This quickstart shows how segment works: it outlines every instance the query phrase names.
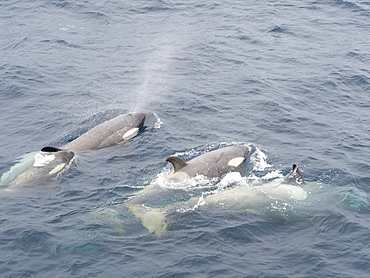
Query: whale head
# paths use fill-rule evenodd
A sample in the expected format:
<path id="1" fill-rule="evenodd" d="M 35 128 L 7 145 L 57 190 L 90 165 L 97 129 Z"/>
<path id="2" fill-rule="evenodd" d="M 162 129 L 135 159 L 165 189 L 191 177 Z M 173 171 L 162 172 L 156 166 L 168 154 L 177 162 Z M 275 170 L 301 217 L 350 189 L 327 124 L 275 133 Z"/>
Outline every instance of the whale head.
<path id="1" fill-rule="evenodd" d="M 285 177 L 285 183 L 290 184 L 302 185 L 304 184 L 304 180 L 303 179 L 300 171 L 297 165 L 295 164 L 293 164 L 291 172 Z"/>
<path id="2" fill-rule="evenodd" d="M 68 168 L 73 161 L 75 157 L 75 153 L 72 151 L 54 147 L 45 147 L 41 149 L 42 153 L 36 154 L 35 158 L 34 167 L 44 167 L 45 174 L 49 169 L 49 175 L 57 174 L 64 170 Z M 50 154 L 43 154 L 48 153 Z"/>
<path id="3" fill-rule="evenodd" d="M 54 154 L 55 158 L 54 162 L 49 165 L 47 169 L 53 168 L 47 173 L 50 175 L 56 174 L 57 175 L 63 171 L 67 170 L 73 161 L 75 157 L 75 155 L 73 151 L 67 150 L 62 150 L 60 151 L 59 151 Z"/>

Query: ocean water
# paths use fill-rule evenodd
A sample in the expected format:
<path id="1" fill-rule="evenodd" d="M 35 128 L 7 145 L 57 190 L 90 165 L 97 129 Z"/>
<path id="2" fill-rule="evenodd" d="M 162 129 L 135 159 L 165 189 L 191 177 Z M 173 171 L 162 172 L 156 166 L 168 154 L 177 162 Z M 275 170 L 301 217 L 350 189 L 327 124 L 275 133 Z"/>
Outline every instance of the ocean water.
<path id="1" fill-rule="evenodd" d="M 368 199 L 370 180 L 370 32 L 370 2 L 336 0 L 314 1 L 300 0 L 272 1 L 165 1 L 161 0 L 115 1 L 40 1 L 0 1 L 0 174 L 6 172 L 22 156 L 48 145 L 61 146 L 98 124 L 117 115 L 133 111 L 151 111 L 159 115 L 156 125 L 149 126 L 139 136 L 110 148 L 87 152 L 78 156 L 72 167 L 46 186 L 25 189 L 12 194 L 0 192 L 0 277 L 367 277 L 370 270 L 370 213 Z M 164 159 L 176 154 L 186 160 L 208 151 L 236 143 L 248 145 L 251 151 L 239 172 L 252 184 L 288 174 L 293 163 L 298 164 L 307 183 L 308 198 L 301 202 L 290 202 L 261 208 L 261 215 L 220 206 L 213 209 L 199 208 L 173 217 L 167 232 L 159 239 L 142 226 L 139 219 L 126 212 L 120 213 L 117 219 L 104 219 L 91 213 L 100 209 L 115 209 L 138 192 L 172 171 Z M 155 205 L 167 204 L 234 186 L 236 182 L 195 180 L 181 188 L 165 188 Z"/>

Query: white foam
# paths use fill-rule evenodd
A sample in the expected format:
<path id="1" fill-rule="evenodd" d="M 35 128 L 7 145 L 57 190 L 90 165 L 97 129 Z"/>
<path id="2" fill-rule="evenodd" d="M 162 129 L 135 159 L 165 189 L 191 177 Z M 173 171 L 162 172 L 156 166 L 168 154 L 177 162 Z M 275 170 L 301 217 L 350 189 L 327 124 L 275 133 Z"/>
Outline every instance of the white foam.
<path id="1" fill-rule="evenodd" d="M 171 175 L 172 171 L 172 170 L 168 168 L 165 168 L 162 172 L 158 174 L 156 178 L 151 182 L 151 184 L 155 184 L 165 188 L 173 189 L 190 190 L 197 188 L 209 188 L 215 185 L 214 180 L 216 179 L 210 179 L 202 175 L 199 175 L 195 177 L 189 179 L 183 180 L 185 181 L 174 183 L 176 182 L 170 182 L 166 179 Z"/>
<path id="2" fill-rule="evenodd" d="M 280 170 L 276 170 L 271 172 L 270 172 L 265 175 L 262 177 L 260 178 L 263 180 L 270 180 L 276 178 L 281 178 L 285 176 L 281 173 L 281 171 Z"/>
<path id="3" fill-rule="evenodd" d="M 238 185 L 246 183 L 245 177 L 242 177 L 240 173 L 238 172 L 231 172 L 229 173 L 228 173 L 222 178 L 218 184 L 217 188 L 225 188 L 230 186 L 231 185 L 236 184 Z"/>
<path id="4" fill-rule="evenodd" d="M 250 159 L 254 166 L 253 170 L 256 171 L 263 171 L 267 168 L 273 166 L 267 163 L 267 155 L 260 150 L 257 146 L 255 152 L 251 155 Z"/>
<path id="5" fill-rule="evenodd" d="M 55 159 L 55 155 L 51 154 L 52 155 L 42 155 L 41 153 L 37 153 L 36 155 L 35 153 L 35 160 L 33 164 L 34 167 L 42 167 L 46 165 Z"/>
<path id="6" fill-rule="evenodd" d="M 156 119 L 155 124 L 154 122 L 154 127 L 155 129 L 159 129 L 163 123 L 157 114 L 153 113 Z"/>
<path id="7" fill-rule="evenodd" d="M 210 179 L 202 175 L 199 175 L 192 178 L 183 181 L 178 183 L 173 183 L 165 181 L 162 185 L 164 187 L 175 189 L 190 190 L 202 188 L 209 188 L 213 186 L 214 186 L 214 184 L 213 179 Z"/>

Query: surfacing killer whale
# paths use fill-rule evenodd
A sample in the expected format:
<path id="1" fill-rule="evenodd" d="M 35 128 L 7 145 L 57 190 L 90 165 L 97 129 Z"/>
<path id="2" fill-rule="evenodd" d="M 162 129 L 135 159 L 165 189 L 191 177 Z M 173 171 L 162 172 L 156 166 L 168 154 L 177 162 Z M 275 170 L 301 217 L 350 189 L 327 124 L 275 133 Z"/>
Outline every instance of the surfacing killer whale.
<path id="1" fill-rule="evenodd" d="M 194 158 L 190 161 L 186 162 L 179 158 L 174 156 L 168 157 L 165 161 L 172 163 L 175 172 L 167 178 L 167 182 L 180 182 L 198 175 L 202 175 L 208 178 L 220 177 L 227 173 L 236 169 L 244 161 L 248 151 L 248 147 L 241 145 L 234 145 L 209 152 Z"/>
<path id="2" fill-rule="evenodd" d="M 172 174 L 165 178 L 166 182 L 173 183 L 179 183 L 198 176 L 203 176 L 207 178 L 217 178 L 221 177 L 227 173 L 236 170 L 244 161 L 249 151 L 249 147 L 242 145 L 234 145 L 211 151 L 203 154 L 194 158 L 187 162 L 177 157 L 173 156 L 167 158 L 166 161 L 172 164 L 174 170 Z M 135 193 L 129 202 L 134 203 L 140 202 L 142 198 L 146 199 L 148 195 L 157 194 L 163 189 L 158 184 L 154 183 Z"/>
<path id="3" fill-rule="evenodd" d="M 89 150 L 95 150 L 113 146 L 121 141 L 128 140 L 136 136 L 141 128 L 144 124 L 146 119 L 152 114 L 150 113 L 144 113 L 134 112 L 136 113 L 131 113 L 120 115 L 101 124 L 93 128 L 67 144 L 60 148 L 47 146 L 41 149 L 41 151 L 52 152 L 67 149 L 77 152 Z"/>

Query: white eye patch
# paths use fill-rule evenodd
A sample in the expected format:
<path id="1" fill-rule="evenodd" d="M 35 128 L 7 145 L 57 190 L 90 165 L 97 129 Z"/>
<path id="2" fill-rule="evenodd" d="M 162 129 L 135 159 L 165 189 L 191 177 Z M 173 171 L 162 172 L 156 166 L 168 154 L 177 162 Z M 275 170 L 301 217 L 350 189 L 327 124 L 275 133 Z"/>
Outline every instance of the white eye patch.
<path id="1" fill-rule="evenodd" d="M 60 163 L 62 164 L 58 164 L 54 169 L 49 172 L 49 175 L 54 174 L 59 172 L 63 169 L 66 164 L 64 163 Z"/>
<path id="2" fill-rule="evenodd" d="M 42 167 L 46 165 L 55 159 L 55 155 L 51 154 L 52 155 L 42 155 L 41 153 L 37 153 L 36 155 L 35 153 L 35 160 L 33 164 L 34 167 Z"/>
<path id="3" fill-rule="evenodd" d="M 123 136 L 123 140 L 128 140 L 134 137 L 138 134 L 139 130 L 139 128 L 135 128 L 128 130 Z"/>
<path id="4" fill-rule="evenodd" d="M 246 158 L 242 157 L 237 157 L 232 159 L 228 162 L 228 166 L 234 167 L 238 167 L 244 160 Z"/>

